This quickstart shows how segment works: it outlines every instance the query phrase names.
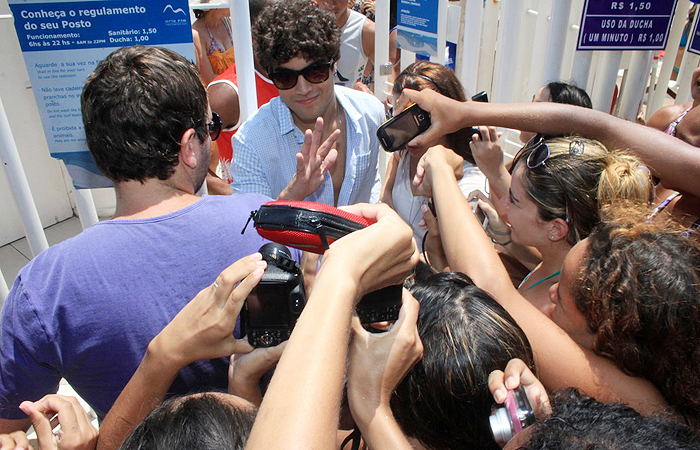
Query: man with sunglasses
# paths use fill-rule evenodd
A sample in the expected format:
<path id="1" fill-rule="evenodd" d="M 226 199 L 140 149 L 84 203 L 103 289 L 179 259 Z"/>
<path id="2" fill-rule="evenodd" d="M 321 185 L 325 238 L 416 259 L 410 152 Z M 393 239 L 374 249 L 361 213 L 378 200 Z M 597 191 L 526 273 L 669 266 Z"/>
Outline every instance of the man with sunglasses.
<path id="1" fill-rule="evenodd" d="M 37 256 L 20 272 L 5 303 L 0 318 L 0 433 L 29 427 L 29 421 L 17 407 L 22 400 L 36 400 L 56 390 L 63 376 L 103 418 L 135 371 L 149 343 L 200 290 L 210 285 L 224 268 L 244 256 L 254 253 L 265 243 L 253 230 L 240 235 L 250 211 L 270 199 L 259 195 L 207 196 L 202 198 L 195 195 L 205 178 L 209 164 L 211 142 L 221 131 L 221 122 L 208 106 L 206 92 L 193 65 L 175 52 L 155 47 L 137 46 L 116 50 L 98 65 L 87 81 L 80 99 L 87 144 L 98 166 L 116 185 L 116 213 L 112 219 L 100 222 L 71 239 L 54 246 Z M 227 388 L 228 360 L 223 358 L 195 363 L 182 370 L 170 389 L 174 393 Z"/>
<path id="2" fill-rule="evenodd" d="M 333 84 L 332 74 L 340 52 L 339 31 L 334 17 L 307 0 L 290 0 L 276 3 L 264 11 L 253 26 L 258 62 L 267 69 L 269 77 L 281 94 L 262 107 L 242 125 L 234 137 L 232 172 L 234 192 L 256 192 L 283 200 L 308 200 L 333 205 L 344 205 L 378 200 L 380 184 L 377 168 L 379 143 L 375 132 L 384 119 L 384 107 L 374 96 Z"/>

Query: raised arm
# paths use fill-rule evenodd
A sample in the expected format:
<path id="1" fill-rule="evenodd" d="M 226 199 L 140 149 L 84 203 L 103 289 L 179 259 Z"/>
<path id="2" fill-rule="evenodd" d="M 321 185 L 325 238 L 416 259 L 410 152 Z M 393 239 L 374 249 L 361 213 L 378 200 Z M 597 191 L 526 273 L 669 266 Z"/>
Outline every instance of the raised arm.
<path id="1" fill-rule="evenodd" d="M 373 205 L 362 204 L 344 208 L 353 213 L 378 220 L 376 224 L 350 234 L 333 243 L 325 254 L 306 306 L 293 331 L 263 400 L 245 449 L 335 449 L 336 445 L 338 418 L 350 325 L 351 314 L 355 304 L 363 294 L 388 285 L 400 283 L 417 261 L 417 251 L 411 230 L 388 205 L 379 204 Z"/>
<path id="2" fill-rule="evenodd" d="M 233 331 L 242 305 L 253 287 L 260 281 L 266 264 L 258 252 L 238 261 L 223 271 L 212 285 L 204 289 L 178 313 L 175 317 L 149 344 L 145 355 L 136 371 L 101 424 L 98 449 L 113 449 L 118 447 L 133 429 L 154 409 L 161 403 L 180 369 L 195 361 L 228 356 L 234 353 L 249 352 L 253 349 L 245 339 L 237 340 L 233 337 Z"/>
<path id="3" fill-rule="evenodd" d="M 657 176 L 673 188 L 700 197 L 700 153 L 698 149 L 658 130 L 621 119 L 599 111 L 576 106 L 547 102 L 536 102 L 517 104 L 482 103 L 476 102 L 457 102 L 430 90 L 414 91 L 406 89 L 401 94 L 431 113 L 432 125 L 425 133 L 415 138 L 408 146 L 427 146 L 441 136 L 467 126 L 486 125 L 529 130 L 546 134 L 576 134 L 599 140 L 609 148 L 628 150 L 642 159 Z"/>
<path id="4" fill-rule="evenodd" d="M 622 401 L 644 412 L 658 411 L 666 406 L 664 399 L 648 380 L 626 376 L 609 360 L 580 347 L 566 333 L 519 294 L 512 284 L 489 239 L 471 211 L 471 207 L 459 190 L 446 159 L 449 155 L 448 150 L 441 147 L 433 147 L 428 151 L 419 165 L 419 171 L 424 170 L 423 183 L 429 184 L 436 205 L 438 222 L 445 252 L 451 269 L 468 274 L 478 286 L 486 290 L 508 311 L 525 332 L 532 346 L 539 377 L 548 389 L 553 390 L 574 386 L 602 401 Z"/>

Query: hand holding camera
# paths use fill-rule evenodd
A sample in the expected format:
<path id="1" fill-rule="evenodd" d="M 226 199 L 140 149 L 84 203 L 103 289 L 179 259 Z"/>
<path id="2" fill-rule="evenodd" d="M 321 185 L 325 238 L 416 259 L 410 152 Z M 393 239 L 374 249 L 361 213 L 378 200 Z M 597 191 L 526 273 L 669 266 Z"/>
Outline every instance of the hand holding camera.
<path id="1" fill-rule="evenodd" d="M 492 430 L 497 441 L 503 445 L 519 431 L 534 422 L 535 418 L 545 417 L 551 413 L 551 408 L 546 390 L 540 381 L 532 372 L 522 360 L 516 358 L 509 361 L 504 371 L 496 370 L 489 375 L 488 382 L 489 388 L 497 404 L 492 415 L 491 424 Z"/>
<path id="2" fill-rule="evenodd" d="M 418 333 L 417 322 L 420 304 L 408 291 L 404 289 L 400 314 L 398 319 L 386 333 L 374 334 L 365 330 L 357 318 L 352 319 L 352 337 L 348 358 L 349 362 L 347 380 L 348 400 L 353 417 L 363 433 L 367 438 L 364 427 L 377 412 L 390 414 L 389 401 L 394 390 L 415 363 L 422 358 L 423 346 Z"/>
<path id="3" fill-rule="evenodd" d="M 199 292 L 151 342 L 148 347 L 173 365 L 180 368 L 195 361 L 229 356 L 234 353 L 247 353 L 253 349 L 248 343 L 234 338 L 233 331 L 245 299 L 262 278 L 266 264 L 258 252 L 237 261 L 222 272 L 213 284 Z"/>
<path id="4" fill-rule="evenodd" d="M 252 352 L 245 354 L 238 354 L 232 355 L 229 363 L 228 384 L 228 393 L 232 394 L 245 399 L 259 407 L 262 401 L 262 394 L 260 386 L 260 380 L 265 374 L 277 364 L 285 348 L 287 340 L 276 346 L 256 348 Z"/>
<path id="5" fill-rule="evenodd" d="M 401 219 L 395 211 L 385 204 L 357 204 L 342 207 L 343 210 L 376 222 L 372 225 L 350 234 L 332 244 L 329 251 L 325 254 L 321 269 L 329 260 L 341 262 L 351 274 L 352 279 L 359 280 L 359 294 L 363 295 L 391 285 L 400 285 L 418 262 L 418 251 L 411 228 Z"/>

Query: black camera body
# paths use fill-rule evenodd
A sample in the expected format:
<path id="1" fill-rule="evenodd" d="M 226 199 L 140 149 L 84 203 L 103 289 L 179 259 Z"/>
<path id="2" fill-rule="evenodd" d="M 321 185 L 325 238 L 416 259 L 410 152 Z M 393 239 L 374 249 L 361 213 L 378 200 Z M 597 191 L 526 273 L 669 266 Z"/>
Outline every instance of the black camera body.
<path id="1" fill-rule="evenodd" d="M 391 285 L 384 288 L 369 293 L 364 296 L 356 306 L 356 312 L 362 324 L 368 324 L 387 321 L 397 321 L 402 303 L 402 295 L 403 285 Z"/>
<path id="2" fill-rule="evenodd" d="M 249 343 L 254 347 L 268 347 L 275 346 L 288 339 L 306 303 L 306 297 L 303 278 L 300 268 L 292 258 L 288 248 L 283 245 L 274 243 L 269 243 L 262 246 L 259 251 L 267 263 L 267 267 L 259 284 L 251 291 L 241 311 L 241 317 L 242 335 L 247 335 Z"/>

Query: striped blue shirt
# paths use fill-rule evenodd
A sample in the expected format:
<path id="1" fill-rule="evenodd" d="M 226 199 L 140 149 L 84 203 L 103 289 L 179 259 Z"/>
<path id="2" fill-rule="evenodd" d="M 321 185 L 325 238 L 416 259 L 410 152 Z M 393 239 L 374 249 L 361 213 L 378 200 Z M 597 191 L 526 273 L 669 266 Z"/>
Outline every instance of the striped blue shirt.
<path id="1" fill-rule="evenodd" d="M 233 138 L 232 185 L 234 192 L 259 193 L 276 199 L 296 174 L 296 153 L 301 151 L 305 133 L 294 124 L 291 112 L 279 96 L 262 107 L 243 124 Z M 384 108 L 380 101 L 372 95 L 335 85 L 336 97 L 345 112 L 346 133 L 347 137 L 345 172 L 338 199 L 338 206 L 378 200 L 381 186 L 378 170 L 379 141 L 375 133 L 384 120 Z M 331 176 L 328 172 L 321 186 L 305 200 L 334 205 L 334 194 Z"/>

